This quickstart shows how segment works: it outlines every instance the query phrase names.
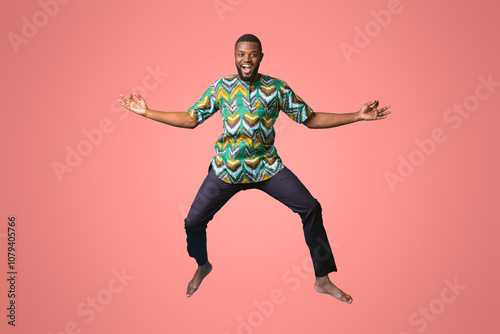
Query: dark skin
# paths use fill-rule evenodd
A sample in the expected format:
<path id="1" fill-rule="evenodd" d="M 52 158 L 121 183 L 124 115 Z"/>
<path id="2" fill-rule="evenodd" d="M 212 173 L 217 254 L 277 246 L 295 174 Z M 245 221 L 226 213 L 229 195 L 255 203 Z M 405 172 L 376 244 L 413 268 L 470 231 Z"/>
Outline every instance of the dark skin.
<path id="1" fill-rule="evenodd" d="M 254 42 L 241 42 L 236 44 L 234 53 L 235 59 L 235 64 L 237 68 L 238 74 L 238 79 L 245 81 L 254 82 L 259 80 L 260 76 L 258 72 L 259 67 L 264 55 L 261 50 L 258 43 Z M 249 65 L 250 74 L 245 74 L 246 69 Z"/>
<path id="2" fill-rule="evenodd" d="M 386 106 L 377 110 L 380 101 L 374 100 L 363 104 L 359 111 L 339 114 L 320 112 L 313 112 L 304 123 L 309 128 L 317 129 L 324 128 L 330 128 L 364 120 L 369 121 L 385 119 L 391 112 L 386 110 L 391 106 Z M 142 116 L 173 126 L 187 128 L 195 128 L 198 124 L 189 114 L 187 111 L 179 112 L 164 112 L 152 110 L 147 107 L 146 102 L 139 94 L 131 94 L 128 99 L 121 95 L 119 101 L 126 108 Z M 260 80 L 259 67 L 264 55 L 258 43 L 254 42 L 238 42 L 235 47 L 235 63 L 238 73 L 238 79 L 249 82 L 254 82 Z M 331 282 L 328 275 L 320 277 L 316 277 L 314 287 L 315 291 L 330 295 L 343 302 L 350 304 L 353 300 L 351 296 L 345 293 Z M 204 278 L 211 272 L 212 266 L 208 261 L 206 264 L 199 266 L 188 285 L 186 294 L 189 298 L 199 287 Z"/>

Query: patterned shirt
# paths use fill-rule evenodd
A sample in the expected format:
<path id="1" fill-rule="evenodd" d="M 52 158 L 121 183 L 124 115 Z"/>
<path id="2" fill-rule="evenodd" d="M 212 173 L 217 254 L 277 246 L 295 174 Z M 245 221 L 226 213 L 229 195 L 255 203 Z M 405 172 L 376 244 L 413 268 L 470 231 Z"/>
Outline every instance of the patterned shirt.
<path id="1" fill-rule="evenodd" d="M 266 180 L 278 173 L 284 166 L 274 145 L 275 136 L 274 125 L 280 110 L 297 123 L 302 123 L 314 112 L 300 97 L 296 95 L 286 83 L 278 79 L 262 74 L 257 82 L 240 81 L 236 75 L 226 76 L 215 81 L 188 112 L 198 123 L 202 123 L 220 109 L 223 122 L 223 133 L 217 140 L 215 144 L 216 155 L 211 159 L 211 164 L 217 176 L 225 182 L 233 184 L 258 182 Z"/>

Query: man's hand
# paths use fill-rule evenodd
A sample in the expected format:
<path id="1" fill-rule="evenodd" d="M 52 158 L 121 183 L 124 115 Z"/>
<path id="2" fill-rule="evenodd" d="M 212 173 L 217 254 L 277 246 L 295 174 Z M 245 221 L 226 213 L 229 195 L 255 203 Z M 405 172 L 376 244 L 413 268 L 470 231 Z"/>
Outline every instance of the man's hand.
<path id="1" fill-rule="evenodd" d="M 145 116 L 147 108 L 146 102 L 145 99 L 138 94 L 134 93 L 135 94 L 131 94 L 129 99 L 125 98 L 121 93 L 120 95 L 120 99 L 118 100 L 122 105 L 124 107 L 140 115 Z M 134 96 L 137 97 L 138 101 L 134 100 Z"/>
<path id="2" fill-rule="evenodd" d="M 122 106 L 138 114 L 150 119 L 167 124 L 173 126 L 185 128 L 195 128 L 199 124 L 187 111 L 179 112 L 165 112 L 153 110 L 149 109 L 144 98 L 143 98 L 138 94 L 134 93 L 131 94 L 129 99 L 125 98 L 121 93 L 120 95 L 120 99 L 117 100 L 122 104 Z M 133 98 L 136 97 L 137 101 Z"/>
<path id="3" fill-rule="evenodd" d="M 374 100 L 366 103 L 363 105 L 359 112 L 360 119 L 363 120 L 378 120 L 386 118 L 391 112 L 389 111 L 385 111 L 391 106 L 386 106 L 380 109 L 377 109 L 379 102 L 378 100 Z"/>

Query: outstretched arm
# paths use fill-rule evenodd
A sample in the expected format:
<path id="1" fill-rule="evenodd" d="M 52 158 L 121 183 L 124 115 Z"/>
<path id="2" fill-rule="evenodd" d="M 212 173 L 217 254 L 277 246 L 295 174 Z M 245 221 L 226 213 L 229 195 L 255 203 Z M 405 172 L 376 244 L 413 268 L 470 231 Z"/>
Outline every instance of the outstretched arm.
<path id="1" fill-rule="evenodd" d="M 366 102 L 358 112 L 339 114 L 331 113 L 315 112 L 309 116 L 304 123 L 307 127 L 316 129 L 323 128 L 330 128 L 347 124 L 363 120 L 378 120 L 386 118 L 391 112 L 386 110 L 391 106 L 387 106 L 377 110 L 380 101 L 377 100 Z"/>
<path id="2" fill-rule="evenodd" d="M 188 112 L 164 112 L 152 110 L 147 107 L 146 102 L 139 94 L 131 94 L 129 100 L 120 94 L 119 102 L 123 105 L 122 106 L 134 112 L 139 115 L 170 125 L 178 127 L 187 128 L 195 128 L 199 123 L 190 116 Z M 138 102 L 133 98 L 137 96 Z"/>

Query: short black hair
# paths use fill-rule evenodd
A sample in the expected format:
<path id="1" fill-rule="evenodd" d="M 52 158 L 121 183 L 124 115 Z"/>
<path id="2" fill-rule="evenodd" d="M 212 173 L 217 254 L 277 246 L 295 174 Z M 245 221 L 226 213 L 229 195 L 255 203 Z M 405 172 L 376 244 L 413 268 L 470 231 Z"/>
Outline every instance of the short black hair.
<path id="1" fill-rule="evenodd" d="M 235 44 L 235 49 L 236 47 L 236 45 L 240 42 L 253 42 L 258 43 L 261 53 L 262 51 L 262 46 L 260 41 L 255 35 L 251 34 L 245 34 L 238 38 L 238 39 Z"/>

